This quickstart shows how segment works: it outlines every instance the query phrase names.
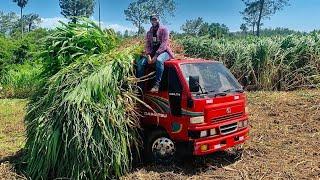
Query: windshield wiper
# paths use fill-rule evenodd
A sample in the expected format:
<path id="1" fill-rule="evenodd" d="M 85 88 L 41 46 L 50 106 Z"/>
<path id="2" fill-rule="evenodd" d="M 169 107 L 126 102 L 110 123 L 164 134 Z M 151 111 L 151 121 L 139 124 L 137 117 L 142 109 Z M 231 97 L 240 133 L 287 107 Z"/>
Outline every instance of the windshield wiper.
<path id="1" fill-rule="evenodd" d="M 245 91 L 242 89 L 228 89 L 222 92 L 225 92 L 223 93 L 234 92 L 242 93 Z"/>
<path id="2" fill-rule="evenodd" d="M 215 90 L 211 90 L 207 92 L 210 93 L 214 93 L 214 97 L 221 96 L 225 96 L 228 94 L 224 92 L 218 92 Z"/>

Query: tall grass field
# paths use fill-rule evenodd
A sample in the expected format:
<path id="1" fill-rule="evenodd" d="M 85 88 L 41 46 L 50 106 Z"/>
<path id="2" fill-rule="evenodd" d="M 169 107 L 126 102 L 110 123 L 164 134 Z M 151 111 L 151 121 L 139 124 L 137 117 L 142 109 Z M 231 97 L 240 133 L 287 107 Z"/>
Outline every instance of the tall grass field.
<path id="1" fill-rule="evenodd" d="M 295 35 L 283 36 L 261 37 L 226 38 L 224 39 L 211 39 L 207 37 L 187 37 L 177 40 L 183 45 L 186 55 L 190 57 L 211 59 L 223 62 L 234 74 L 241 82 L 246 81 L 253 89 L 264 90 L 291 90 L 301 88 L 319 87 L 320 83 L 320 33 L 314 33 L 307 35 Z"/>

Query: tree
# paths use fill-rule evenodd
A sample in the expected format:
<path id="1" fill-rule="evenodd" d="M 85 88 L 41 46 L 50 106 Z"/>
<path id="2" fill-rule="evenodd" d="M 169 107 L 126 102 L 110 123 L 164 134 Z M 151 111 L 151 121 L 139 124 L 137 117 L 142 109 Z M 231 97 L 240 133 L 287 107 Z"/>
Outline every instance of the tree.
<path id="1" fill-rule="evenodd" d="M 28 2 L 28 0 L 13 0 L 13 2 L 17 3 L 17 4 L 20 8 L 20 15 L 21 27 L 21 31 L 23 37 L 23 32 L 24 26 L 22 18 L 23 18 L 23 9 L 26 5 Z"/>
<path id="2" fill-rule="evenodd" d="M 201 17 L 197 17 L 199 18 L 191 20 L 186 20 L 186 23 L 181 26 L 181 30 L 185 32 L 185 33 L 189 35 L 193 35 L 198 36 L 201 28 L 203 24 L 203 19 Z"/>
<path id="3" fill-rule="evenodd" d="M 10 34 L 13 30 L 15 26 L 15 24 L 18 20 L 18 15 L 17 17 L 16 13 L 12 12 L 7 13 L 7 14 L 1 11 L 0 12 L 0 33 L 4 35 L 6 35 Z M 20 25 L 19 26 L 20 28 Z"/>
<path id="4" fill-rule="evenodd" d="M 212 23 L 210 24 L 206 22 L 204 24 L 203 22 L 201 26 L 200 27 L 199 34 L 197 35 L 202 36 L 208 36 L 212 38 L 219 38 L 223 37 L 229 33 L 229 29 L 226 25 L 218 23 Z"/>
<path id="5" fill-rule="evenodd" d="M 41 22 L 41 19 L 38 14 L 35 14 L 31 13 L 33 14 L 24 15 L 23 21 L 24 20 L 27 27 L 28 31 L 29 32 L 37 27 L 35 26 Z"/>
<path id="6" fill-rule="evenodd" d="M 149 21 L 149 19 L 150 15 L 155 14 L 157 14 L 161 19 L 161 21 L 166 22 L 166 18 L 169 16 L 173 16 L 175 11 L 175 4 L 174 0 L 137 0 L 129 4 L 128 8 L 124 11 L 125 17 L 126 15 L 126 20 L 131 21 L 135 27 L 137 27 L 138 31 L 138 35 L 142 34 L 141 30 L 142 30 L 141 26 Z"/>
<path id="7" fill-rule="evenodd" d="M 123 37 L 126 38 L 130 37 L 129 36 L 129 31 L 127 30 L 125 30 Z"/>
<path id="8" fill-rule="evenodd" d="M 209 33 L 210 37 L 219 38 L 220 38 L 228 34 L 229 33 L 229 29 L 226 25 L 218 23 L 212 23 L 211 25 L 210 23 L 209 29 Z"/>
<path id="9" fill-rule="evenodd" d="M 183 30 L 186 34 L 190 35 L 199 36 L 208 36 L 212 38 L 220 38 L 224 36 L 229 33 L 229 29 L 226 25 L 218 23 L 213 23 L 209 24 L 208 22 L 204 22 L 202 18 L 199 17 L 199 18 L 192 20 L 187 20 L 186 23 L 181 26 L 181 30 Z"/>
<path id="10" fill-rule="evenodd" d="M 59 4 L 61 9 L 61 14 L 65 17 L 71 19 L 72 22 L 75 23 L 77 22 L 77 17 L 89 17 L 93 14 L 94 10 L 95 0 L 59 0 Z"/>
<path id="11" fill-rule="evenodd" d="M 242 33 L 246 34 L 248 30 L 248 29 L 247 25 L 243 23 L 244 24 L 241 24 L 240 28 L 242 32 Z"/>
<path id="12" fill-rule="evenodd" d="M 243 12 L 240 13 L 243 15 L 243 18 L 248 26 L 251 26 L 252 30 L 252 34 L 255 34 L 255 28 L 257 24 L 259 14 L 257 2 L 252 2 L 254 3 L 247 4 L 246 7 Z"/>
<path id="13" fill-rule="evenodd" d="M 262 24 L 262 20 L 269 18 L 270 18 L 270 16 L 274 14 L 278 11 L 283 9 L 283 7 L 289 5 L 289 0 L 241 0 L 245 3 L 246 7 L 244 15 L 245 14 L 253 16 L 256 21 L 257 31 L 257 36 L 261 35 L 260 34 L 260 29 Z"/>
<path id="14" fill-rule="evenodd" d="M 147 19 L 148 15 L 147 9 L 148 9 L 145 3 L 141 3 L 138 1 L 139 2 L 134 2 L 130 3 L 127 9 L 123 11 L 126 17 L 126 21 L 127 20 L 132 22 L 134 26 L 138 28 L 138 35 L 140 35 L 142 33 L 141 30 L 142 25 L 147 22 L 148 18 Z"/>
<path id="15" fill-rule="evenodd" d="M 157 14 L 161 19 L 161 21 L 167 23 L 167 17 L 173 17 L 176 9 L 176 4 L 174 0 L 137 0 L 141 3 L 145 3 L 148 10 L 147 9 L 148 15 L 147 20 L 149 20 L 149 16 L 153 14 Z"/>

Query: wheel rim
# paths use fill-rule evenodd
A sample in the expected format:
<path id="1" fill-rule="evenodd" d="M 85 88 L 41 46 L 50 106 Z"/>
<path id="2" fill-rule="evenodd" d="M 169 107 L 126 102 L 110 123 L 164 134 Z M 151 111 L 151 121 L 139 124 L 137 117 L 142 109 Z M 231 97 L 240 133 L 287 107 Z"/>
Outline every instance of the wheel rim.
<path id="1" fill-rule="evenodd" d="M 152 153 L 158 158 L 164 158 L 169 157 L 174 155 L 175 151 L 175 146 L 172 140 L 168 138 L 164 137 L 162 137 L 155 140 L 152 146 Z"/>

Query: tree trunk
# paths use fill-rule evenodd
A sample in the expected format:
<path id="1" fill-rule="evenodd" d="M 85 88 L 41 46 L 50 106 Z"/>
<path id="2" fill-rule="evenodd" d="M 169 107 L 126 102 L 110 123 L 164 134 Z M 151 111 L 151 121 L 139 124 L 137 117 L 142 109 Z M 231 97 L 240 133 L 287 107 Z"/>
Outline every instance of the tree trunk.
<path id="1" fill-rule="evenodd" d="M 252 26 L 252 33 L 254 36 L 255 32 L 255 23 L 253 23 Z"/>
<path id="2" fill-rule="evenodd" d="M 28 32 L 31 32 L 32 24 L 32 20 L 30 23 L 29 21 L 28 28 Z"/>
<path id="3" fill-rule="evenodd" d="M 100 0 L 98 1 L 99 5 L 99 26 L 101 29 L 101 10 L 100 12 L 101 9 L 100 4 Z"/>
<path id="4" fill-rule="evenodd" d="M 23 9 L 21 6 L 20 10 L 21 18 L 20 16 L 21 24 L 21 32 L 23 37 Z"/>
<path id="5" fill-rule="evenodd" d="M 142 35 L 141 34 L 141 22 L 138 22 L 138 36 Z"/>
<path id="6" fill-rule="evenodd" d="M 262 14 L 264 6 L 265 0 L 261 0 L 259 1 L 260 3 L 259 16 L 257 24 L 257 36 L 260 36 L 260 29 Z"/>

